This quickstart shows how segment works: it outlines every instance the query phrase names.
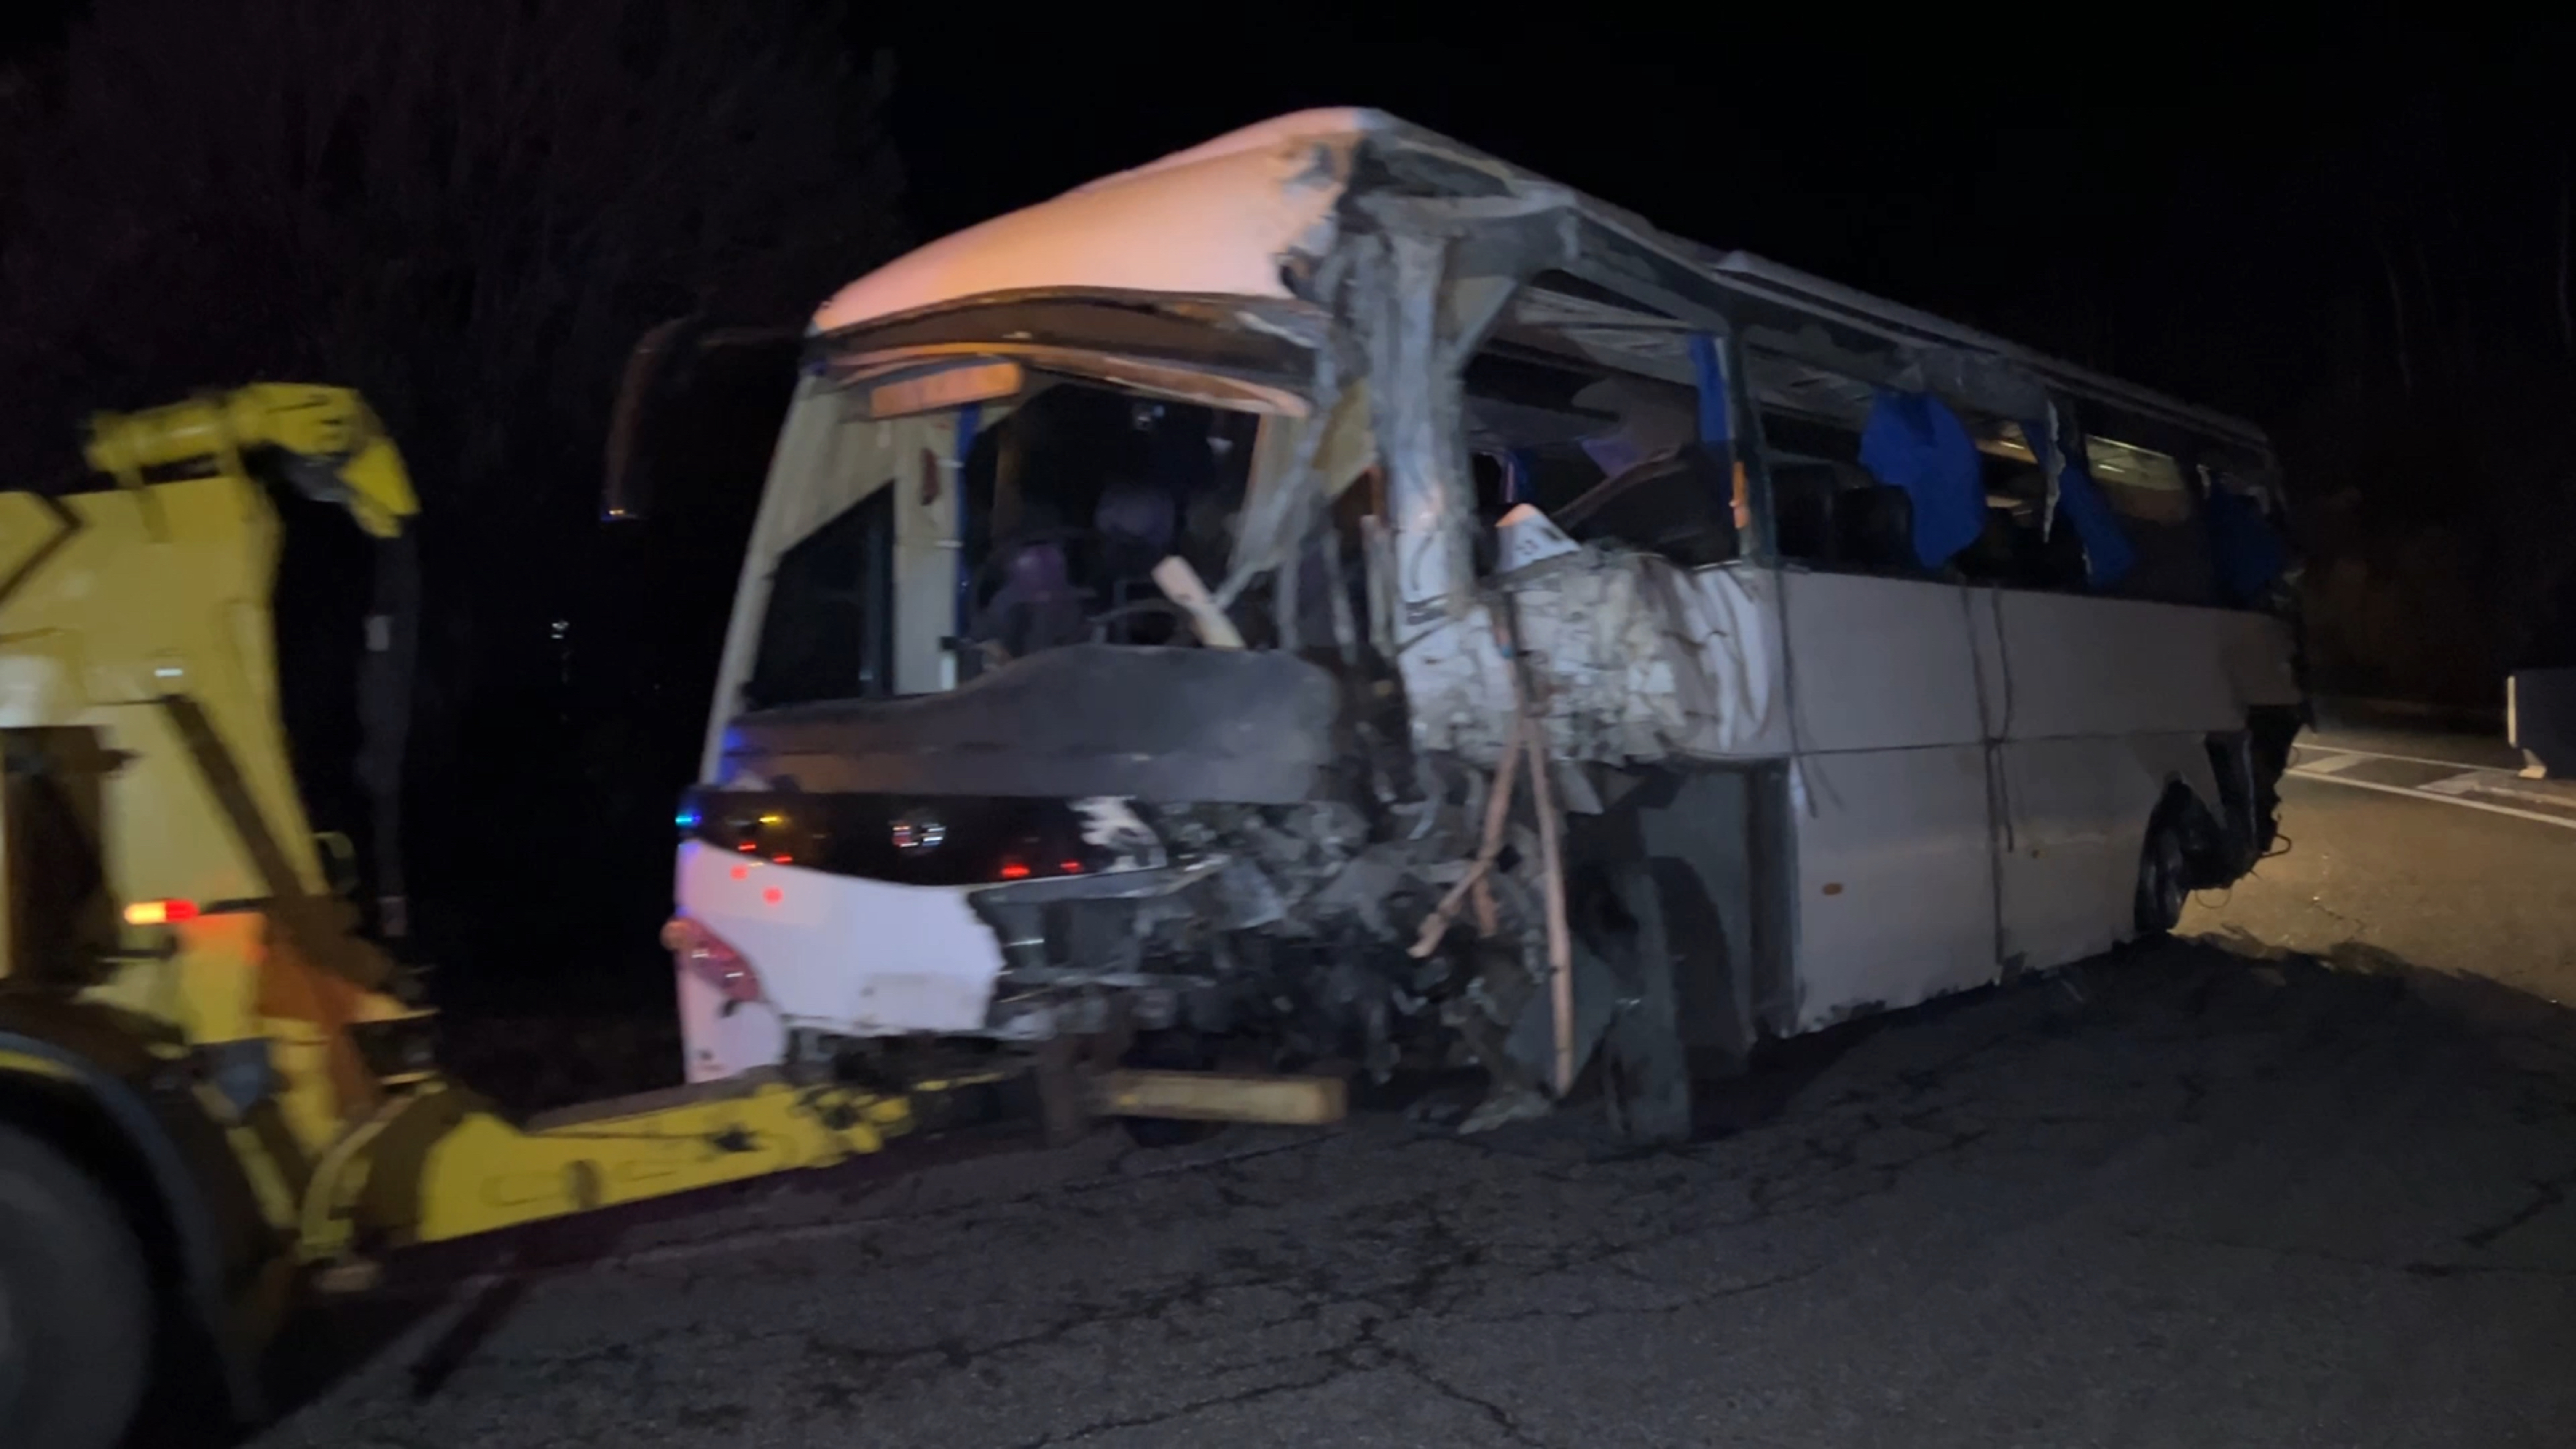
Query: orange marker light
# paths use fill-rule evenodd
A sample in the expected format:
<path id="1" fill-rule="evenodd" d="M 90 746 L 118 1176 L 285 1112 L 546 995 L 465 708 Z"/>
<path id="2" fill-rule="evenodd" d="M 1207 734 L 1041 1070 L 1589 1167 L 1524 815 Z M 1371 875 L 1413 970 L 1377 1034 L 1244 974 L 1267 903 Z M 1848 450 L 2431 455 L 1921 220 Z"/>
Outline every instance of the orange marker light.
<path id="1" fill-rule="evenodd" d="M 123 917 L 128 925 L 149 926 L 182 923 L 197 919 L 201 912 L 194 902 L 182 899 L 154 899 L 129 903 L 124 909 Z"/>

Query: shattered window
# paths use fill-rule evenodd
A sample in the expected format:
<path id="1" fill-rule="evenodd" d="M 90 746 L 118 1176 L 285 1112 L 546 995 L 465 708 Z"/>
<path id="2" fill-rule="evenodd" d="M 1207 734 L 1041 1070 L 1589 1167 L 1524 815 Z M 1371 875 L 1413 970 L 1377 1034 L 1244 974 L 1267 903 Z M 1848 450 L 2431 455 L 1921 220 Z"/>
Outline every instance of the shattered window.
<path id="1" fill-rule="evenodd" d="M 1172 643 L 1185 627 L 1152 579 L 1152 568 L 1169 554 L 1185 557 L 1206 577 L 1221 577 L 1249 473 L 1258 416 L 1062 381 L 1026 399 L 999 424 L 974 433 L 963 466 L 964 638 L 976 648 L 961 655 L 961 679 L 992 663 L 1094 638 L 1113 643 Z"/>
<path id="2" fill-rule="evenodd" d="M 2137 552 L 2136 563 L 2108 590 L 2115 595 L 2176 603 L 2207 604 L 2219 602 L 2219 582 L 2191 476 L 2174 455 L 2104 434 L 2118 430 L 2117 419 L 2105 419 L 2111 426 L 2085 437 L 2086 466 L 2092 481 L 2118 519 L 2122 533 Z"/>
<path id="3" fill-rule="evenodd" d="M 1697 456 L 1697 398 L 1689 387 L 1600 367 L 1536 349 L 1496 346 L 1476 355 L 1466 372 L 1469 443 L 1477 458 L 1477 498 L 1482 537 L 1514 506 L 1532 503 L 1578 539 L 1611 541 L 1697 567 L 1735 557 L 1734 489 L 1725 462 Z"/>
<path id="4" fill-rule="evenodd" d="M 1836 502 L 1846 493 L 1871 486 L 1870 478 L 1858 462 L 1860 438 L 1857 428 L 1775 409 L 1763 409 L 1761 416 L 1772 499 L 1775 543 L 1783 558 L 1831 568 L 1844 556 L 1836 528 Z"/>
<path id="5" fill-rule="evenodd" d="M 1903 489 L 1874 476 L 1860 461 L 1862 433 L 1877 398 L 1876 390 L 1854 378 L 1758 351 L 1751 356 L 1771 489 L 1775 541 L 1783 558 L 1820 568 L 1901 577 L 1955 577 L 2028 586 L 2044 586 L 2052 576 L 2042 555 L 2041 520 L 2045 488 L 2016 427 L 1945 403 L 1966 422 L 1977 447 L 1988 509 L 1985 533 L 1941 568 L 1925 569 L 1914 548 L 1912 502 Z"/>
<path id="6" fill-rule="evenodd" d="M 2186 524 L 2192 516 L 2190 490 L 2177 460 L 2167 455 L 2103 437 L 2086 437 L 2085 447 L 2090 475 L 2114 509 L 2124 517 L 2154 524 Z"/>
<path id="7" fill-rule="evenodd" d="M 1957 558 L 1958 573 L 1970 581 L 2011 587 L 2080 590 L 2086 586 L 2086 563 L 2080 538 L 2063 515 L 2052 517 L 2048 483 L 2021 427 L 2015 423 L 1989 419 L 1974 429 L 1986 488 L 1987 518 L 1985 532 Z"/>

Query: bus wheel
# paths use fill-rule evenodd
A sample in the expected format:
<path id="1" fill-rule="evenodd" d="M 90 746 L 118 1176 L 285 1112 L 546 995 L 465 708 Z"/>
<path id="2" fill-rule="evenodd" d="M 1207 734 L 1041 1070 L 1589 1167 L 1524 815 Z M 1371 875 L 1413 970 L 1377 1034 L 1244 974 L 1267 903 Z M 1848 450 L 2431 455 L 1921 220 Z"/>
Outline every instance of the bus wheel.
<path id="1" fill-rule="evenodd" d="M 9 1426 L 9 1442 L 63 1449 L 109 1449 L 119 1441 L 140 1402 L 153 1334 L 152 1304 L 142 1253 L 120 1207 L 103 1187 L 42 1141 L 0 1125 L 0 1423 Z"/>
<path id="2" fill-rule="evenodd" d="M 1691 1136 L 1692 1092 L 1688 1058 L 1682 1035 L 1676 961 L 1661 882 L 1649 862 L 1633 861 L 1612 866 L 1606 885 L 1623 920 L 1613 949 L 1626 957 L 1623 992 L 1628 998 L 1612 1018 L 1604 1044 L 1605 1084 L 1610 1122 L 1617 1135 L 1638 1143 L 1681 1142 Z"/>
<path id="3" fill-rule="evenodd" d="M 2157 811 L 2150 824 L 2142 852 L 2135 901 L 2135 923 L 2138 936 L 2150 939 L 2165 936 L 2179 924 L 2191 883 L 2191 869 L 2180 810 L 2168 808 Z"/>

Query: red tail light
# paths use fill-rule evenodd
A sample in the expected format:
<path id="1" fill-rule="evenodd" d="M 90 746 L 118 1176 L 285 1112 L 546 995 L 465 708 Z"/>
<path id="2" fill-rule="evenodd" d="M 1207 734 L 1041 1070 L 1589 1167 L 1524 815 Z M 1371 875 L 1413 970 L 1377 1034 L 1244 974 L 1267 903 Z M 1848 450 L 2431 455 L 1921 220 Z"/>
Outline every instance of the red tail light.
<path id="1" fill-rule="evenodd" d="M 712 986 L 731 1003 L 749 1003 L 764 1000 L 763 986 L 749 962 L 727 943 L 693 919 L 683 916 L 671 919 L 662 930 L 662 943 L 673 955 L 676 967 Z"/>
<path id="2" fill-rule="evenodd" d="M 123 917 L 127 924 L 139 926 L 174 924 L 194 921 L 201 915 L 200 908 L 193 901 L 171 898 L 130 902 L 124 907 Z"/>

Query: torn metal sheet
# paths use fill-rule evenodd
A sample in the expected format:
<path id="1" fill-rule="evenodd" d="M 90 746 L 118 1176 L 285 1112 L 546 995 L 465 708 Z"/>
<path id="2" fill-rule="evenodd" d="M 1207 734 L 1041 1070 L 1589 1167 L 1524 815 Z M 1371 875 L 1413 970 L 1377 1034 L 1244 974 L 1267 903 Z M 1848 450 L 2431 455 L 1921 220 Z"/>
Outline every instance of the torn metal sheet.
<path id="1" fill-rule="evenodd" d="M 1427 631 L 1402 656 L 1416 746 L 1489 762 L 1498 755 L 1508 720 L 1506 670 L 1490 611 L 1498 605 L 1511 609 L 1521 644 L 1546 689 L 1541 709 L 1556 758 L 1616 765 L 1678 757 L 1712 759 L 1780 753 L 1787 748 L 1776 575 L 1756 567 L 1686 570 L 1655 556 L 1587 548 L 1504 579 L 1461 618 Z"/>

